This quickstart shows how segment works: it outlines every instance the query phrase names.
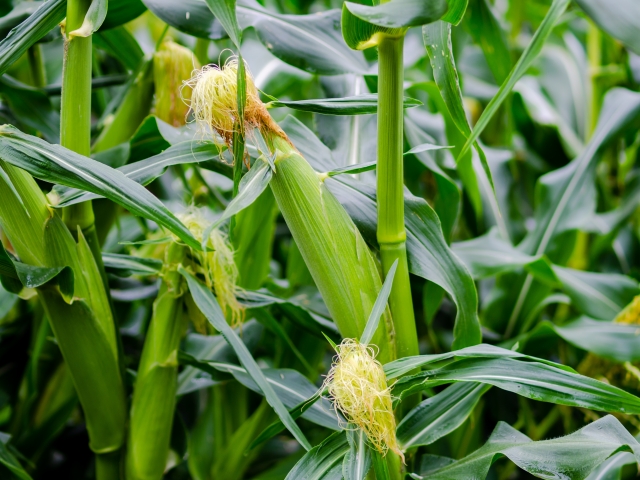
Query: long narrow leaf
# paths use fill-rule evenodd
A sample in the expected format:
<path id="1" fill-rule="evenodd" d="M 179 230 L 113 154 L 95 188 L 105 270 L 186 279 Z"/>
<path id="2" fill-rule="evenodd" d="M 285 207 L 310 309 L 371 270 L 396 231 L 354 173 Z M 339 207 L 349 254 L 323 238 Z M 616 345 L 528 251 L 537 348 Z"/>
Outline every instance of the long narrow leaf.
<path id="1" fill-rule="evenodd" d="M 307 451 L 311 450 L 311 446 L 302 432 L 291 417 L 288 411 L 274 391 L 261 370 L 242 341 L 237 334 L 227 323 L 223 313 L 214 295 L 193 276 L 182 267 L 178 270 L 187 280 L 190 291 L 195 303 L 214 328 L 220 332 L 235 351 L 241 363 L 264 394 L 267 401 L 274 409 L 287 428 Z"/>

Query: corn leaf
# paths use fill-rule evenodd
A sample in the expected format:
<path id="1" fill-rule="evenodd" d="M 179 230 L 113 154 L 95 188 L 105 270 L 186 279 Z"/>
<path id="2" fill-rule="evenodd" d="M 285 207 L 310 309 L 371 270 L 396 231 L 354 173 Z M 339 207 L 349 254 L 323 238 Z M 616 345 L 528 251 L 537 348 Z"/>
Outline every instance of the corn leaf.
<path id="1" fill-rule="evenodd" d="M 113 271 L 117 276 L 126 277 L 133 275 L 158 275 L 162 269 L 163 262 L 157 259 L 137 257 L 129 255 L 109 253 L 102 253 L 103 265 L 110 271 Z"/>
<path id="2" fill-rule="evenodd" d="M 342 478 L 342 460 L 344 456 L 350 449 L 345 432 L 336 432 L 330 436 L 320 444 L 309 451 L 300 459 L 288 474 L 285 480 L 297 480 L 301 479 L 310 480 L 337 480 Z"/>
<path id="3" fill-rule="evenodd" d="M 180 31 L 201 38 L 216 39 L 221 39 L 226 37 L 227 33 L 220 23 L 214 16 L 206 2 L 195 0 L 184 0 L 177 2 L 170 0 L 142 0 L 143 4 L 155 15 L 163 21 Z"/>
<path id="4" fill-rule="evenodd" d="M 471 137 L 471 131 L 464 108 L 451 42 L 451 24 L 443 21 L 439 21 L 423 27 L 423 39 L 432 66 L 434 78 L 451 118 L 453 122 L 465 139 Z M 473 202 L 477 216 L 482 213 L 482 205 L 478 183 L 470 154 L 464 155 L 463 149 L 456 149 L 458 169 L 461 178 Z M 476 142 L 474 146 L 479 154 L 482 166 L 487 176 L 494 198 L 496 194 L 491 171 L 483 151 Z"/>
<path id="5" fill-rule="evenodd" d="M 349 449 L 343 458 L 342 473 L 345 480 L 364 480 L 371 467 L 371 452 L 367 442 L 366 434 L 360 429 L 353 428 L 346 431 L 347 439 L 349 445 Z"/>
<path id="6" fill-rule="evenodd" d="M 426 2 L 422 0 L 392 0 L 389 2 L 373 6 L 363 5 L 349 2 L 345 2 L 345 6 L 352 14 L 365 21 L 374 25 L 389 28 L 398 28 L 420 26 L 433 22 L 441 18 L 447 11 L 447 2 L 444 0 L 432 0 Z"/>
<path id="7" fill-rule="evenodd" d="M 468 6 L 469 0 L 448 0 L 448 10 L 441 19 L 454 25 L 458 25 L 462 20 L 466 12 Z"/>
<path id="8" fill-rule="evenodd" d="M 42 3 L 38 9 L 25 20 L 12 30 L 0 43 L 0 74 L 5 73 L 13 63 L 19 59 L 29 48 L 42 38 L 54 28 L 64 19 L 66 10 L 66 0 L 49 0 Z"/>
<path id="9" fill-rule="evenodd" d="M 459 427 L 471 414 L 481 398 L 491 387 L 484 384 L 458 383 L 450 386 L 438 394 L 423 401 L 406 415 L 397 427 L 397 438 L 403 450 L 423 445 L 429 445 Z"/>
<path id="10" fill-rule="evenodd" d="M 378 327 L 381 317 L 386 309 L 394 278 L 398 263 L 398 260 L 396 259 L 387 273 L 385 280 L 379 293 L 370 315 L 363 333 L 360 340 L 361 344 L 369 344 L 373 338 Z"/>
<path id="11" fill-rule="evenodd" d="M 335 168 L 328 172 L 326 172 L 327 176 L 332 177 L 343 174 L 356 174 L 365 172 L 375 170 L 377 166 L 377 161 L 370 161 L 372 162 L 359 163 L 342 167 Z"/>
<path id="12" fill-rule="evenodd" d="M 480 135 L 507 96 L 508 96 L 518 80 L 524 75 L 540 52 L 543 46 L 559 18 L 563 14 L 571 0 L 554 0 L 549 10 L 542 23 L 534 35 L 531 41 L 513 68 L 495 96 L 487 106 L 476 123 L 472 132 L 462 149 L 458 159 L 462 158 L 469 149 L 478 139 Z"/>
<path id="13" fill-rule="evenodd" d="M 216 18 L 224 28 L 227 34 L 234 44 L 239 51 L 242 37 L 242 31 L 238 23 L 236 15 L 236 0 L 206 0 L 207 5 Z"/>
<path id="14" fill-rule="evenodd" d="M 88 37 L 98 30 L 106 18 L 108 5 L 107 6 L 108 0 L 92 0 L 92 1 L 88 9 L 81 27 L 68 33 L 68 38 L 79 37 Z"/>
<path id="15" fill-rule="evenodd" d="M 220 332 L 235 351 L 241 363 L 245 367 L 247 372 L 263 393 L 268 403 L 272 406 L 287 428 L 304 448 L 308 451 L 312 449 L 306 438 L 268 382 L 263 373 L 235 331 L 227 324 L 221 309 L 212 293 L 207 289 L 194 277 L 181 266 L 178 270 L 187 280 L 191 294 L 197 306 L 216 330 Z"/>
<path id="16" fill-rule="evenodd" d="M 0 432 L 0 464 L 7 468 L 11 474 L 21 480 L 32 480 L 32 477 L 25 471 L 16 458 L 10 451 L 7 444 L 11 436 Z"/>
<path id="17" fill-rule="evenodd" d="M 454 360 L 468 358 L 510 358 L 528 360 L 542 363 L 571 373 L 575 373 L 574 369 L 557 363 L 534 357 L 529 356 L 513 350 L 510 350 L 486 344 L 480 344 L 451 352 L 436 354 L 407 357 L 387 363 L 384 367 L 385 373 L 388 380 L 400 377 L 409 372 L 421 367 L 447 364 Z"/>
<path id="18" fill-rule="evenodd" d="M 494 386 L 535 400 L 608 412 L 635 414 L 640 411 L 640 398 L 614 386 L 541 362 L 534 362 L 513 358 L 460 358 L 442 367 L 424 371 L 418 374 L 402 378 L 394 384 L 393 393 L 401 399 L 414 392 L 420 391 L 430 387 L 457 382 L 478 382 Z"/>
<path id="19" fill-rule="evenodd" d="M 610 457 L 598 467 L 590 473 L 586 480 L 618 480 L 622 478 L 622 469 L 627 465 L 636 464 L 637 460 L 633 454 L 628 452 L 618 452 Z"/>
<path id="20" fill-rule="evenodd" d="M 157 178 L 164 174 L 169 166 L 181 164 L 194 164 L 202 162 L 209 162 L 209 168 L 222 172 L 226 172 L 231 168 L 219 158 L 219 149 L 212 143 L 204 143 L 182 142 L 171 146 L 163 152 L 143 160 L 119 167 L 117 170 L 132 180 L 142 185 L 147 185 Z M 50 200 L 55 208 L 60 208 L 97 198 L 101 198 L 101 195 L 60 185 L 56 185 L 49 196 Z"/>
<path id="21" fill-rule="evenodd" d="M 242 179 L 239 184 L 238 193 L 228 205 L 223 213 L 207 230 L 209 232 L 230 218 L 251 205 L 265 190 L 268 186 L 274 172 L 268 162 L 264 161 L 257 161 L 249 171 Z M 203 238 L 208 239 L 207 231 Z"/>
<path id="22" fill-rule="evenodd" d="M 640 39 L 637 34 L 640 24 L 640 4 L 632 0 L 618 0 L 615 2 L 610 2 L 606 0 L 576 0 L 576 2 L 587 15 L 601 28 L 610 35 L 619 40 L 635 53 L 640 55 Z"/>
<path id="23" fill-rule="evenodd" d="M 364 50 L 377 45 L 380 39 L 381 35 L 396 36 L 403 36 L 406 32 L 406 28 L 389 28 L 373 24 L 362 19 L 352 13 L 344 2 L 342 9 L 341 23 L 342 29 L 342 34 L 345 42 L 351 49 L 358 50 Z"/>
<path id="24" fill-rule="evenodd" d="M 295 110 L 311 112 L 329 115 L 354 115 L 375 114 L 377 111 L 377 94 L 366 94 L 361 95 L 339 98 L 313 99 L 292 101 L 282 100 L 272 100 L 265 105 L 269 108 L 287 107 Z M 421 101 L 412 98 L 404 97 L 404 108 L 410 108 L 422 105 Z"/>
<path id="25" fill-rule="evenodd" d="M 504 455 L 522 469 L 540 478 L 570 478 L 574 480 L 583 480 L 597 467 L 613 454 L 623 449 L 631 449 L 635 462 L 640 461 L 640 444 L 629 434 L 615 417 L 608 415 L 567 436 L 554 439 L 533 442 L 526 436 L 504 422 L 499 422 L 485 445 L 463 459 L 450 463 L 442 468 L 430 469 L 423 467 L 425 476 L 413 475 L 414 479 L 442 480 L 456 478 L 485 478 L 493 462 Z"/>
<path id="26" fill-rule="evenodd" d="M 543 256 L 530 256 L 513 247 L 501 238 L 494 229 L 487 234 L 469 241 L 456 243 L 452 246 L 453 250 L 470 269 L 475 278 L 479 279 L 522 268 L 526 269 L 528 273 L 542 282 L 561 287 L 571 299 L 574 306 L 582 312 L 596 319 L 611 320 L 640 292 L 638 282 L 630 277 L 618 274 L 589 272 L 553 265 Z"/>
<path id="27" fill-rule="evenodd" d="M 601 357 L 610 359 L 619 362 L 637 362 L 640 358 L 640 338 L 637 325 L 621 324 L 594 320 L 584 316 L 560 326 L 548 321 L 543 321 L 530 332 L 513 339 L 520 344 L 521 348 L 525 348 L 528 342 L 556 336 L 579 348 L 595 354 Z"/>
<path id="28" fill-rule="evenodd" d="M 4 126 L 0 132 L 0 157 L 6 162 L 28 171 L 33 176 L 47 181 L 60 183 L 70 187 L 83 189 L 104 196 L 128 209 L 131 213 L 148 218 L 167 228 L 193 248 L 200 249 L 199 243 L 188 230 L 160 201 L 144 188 L 121 173 L 94 160 L 85 157 L 58 145 L 53 145 L 30 135 L 26 135 L 11 126 Z"/>
<path id="29" fill-rule="evenodd" d="M 107 15 L 100 28 L 100 32 L 118 27 L 138 17 L 147 10 L 141 0 L 109 0 L 108 5 L 108 10 Z"/>

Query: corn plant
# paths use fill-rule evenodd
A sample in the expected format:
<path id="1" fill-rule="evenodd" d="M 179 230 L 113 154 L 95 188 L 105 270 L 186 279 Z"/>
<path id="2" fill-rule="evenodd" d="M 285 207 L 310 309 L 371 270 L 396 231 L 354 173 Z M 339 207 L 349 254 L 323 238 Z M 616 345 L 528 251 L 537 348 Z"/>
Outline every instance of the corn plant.
<path id="1" fill-rule="evenodd" d="M 188 480 L 415 479 L 635 478 L 640 467 L 640 311 L 639 237 L 640 8 L 634 0 L 393 0 L 377 2 L 214 0 L 6 0 L 0 6 L 0 479 Z"/>

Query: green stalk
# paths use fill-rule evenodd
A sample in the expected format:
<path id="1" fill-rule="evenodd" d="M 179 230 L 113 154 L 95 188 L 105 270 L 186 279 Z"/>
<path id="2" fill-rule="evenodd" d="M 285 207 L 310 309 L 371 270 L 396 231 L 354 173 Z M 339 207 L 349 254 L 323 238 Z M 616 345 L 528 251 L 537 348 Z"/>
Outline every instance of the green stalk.
<path id="1" fill-rule="evenodd" d="M 51 267 L 67 266 L 72 270 L 74 281 L 73 302 L 64 299 L 57 285 L 49 283 L 42 286 L 37 291 L 69 371 L 82 406 L 92 449 L 98 456 L 111 454 L 118 451 L 123 444 L 126 412 L 124 387 L 120 373 L 117 332 L 100 273 L 89 246 L 80 231 L 76 242 L 60 218 L 49 209 L 46 198 L 33 178 L 25 172 L 0 161 L 0 165 L 21 197 L 21 203 L 9 188 L 0 178 L 0 223 L 15 252 L 23 263 L 40 267 Z M 110 475 L 111 470 L 98 468 L 98 480 L 116 480 L 120 477 Z M 98 463 L 112 462 L 108 459 Z"/>
<path id="2" fill-rule="evenodd" d="M 389 298 L 389 304 L 395 329 L 397 358 L 402 358 L 419 354 L 417 333 L 413 305 L 406 250 L 406 232 L 404 220 L 403 120 L 403 53 L 404 36 L 384 36 L 378 45 L 379 74 L 378 93 L 378 111 L 377 194 L 378 216 L 377 237 L 385 277 L 396 260 L 398 264 Z M 403 466 L 398 456 L 391 451 L 385 458 L 392 480 L 404 478 Z M 404 400 L 402 405 L 396 409 L 396 414 L 400 419 L 403 411 L 410 411 L 417 403 L 419 397 L 415 395 Z"/>
<path id="3" fill-rule="evenodd" d="M 406 232 L 404 222 L 404 210 L 403 139 L 403 36 L 397 37 L 386 36 L 379 42 L 378 141 L 377 188 L 378 218 L 377 238 L 379 243 L 383 270 L 385 275 L 397 259 L 398 264 L 389 301 L 395 329 L 397 354 L 398 358 L 419 354 L 406 251 Z"/>
<path id="4" fill-rule="evenodd" d="M 176 397 L 178 365 L 177 355 L 180 342 L 186 328 L 184 312 L 184 288 L 182 276 L 175 269 L 186 257 L 186 247 L 172 243 L 167 250 L 162 284 L 157 298 L 154 303 L 152 320 L 145 341 L 134 390 L 131 413 L 128 447 L 126 462 L 126 476 L 128 480 L 160 480 L 164 472 L 169 451 Z"/>

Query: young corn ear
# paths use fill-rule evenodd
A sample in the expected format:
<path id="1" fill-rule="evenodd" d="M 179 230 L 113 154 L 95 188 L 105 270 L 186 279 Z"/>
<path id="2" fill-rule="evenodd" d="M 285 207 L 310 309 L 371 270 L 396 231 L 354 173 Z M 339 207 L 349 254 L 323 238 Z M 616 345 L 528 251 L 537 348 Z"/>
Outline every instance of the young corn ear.
<path id="1" fill-rule="evenodd" d="M 123 445 L 126 416 L 126 407 L 124 387 L 120 373 L 118 348 L 114 321 L 107 296 L 93 254 L 80 231 L 77 244 L 59 216 L 49 209 L 44 195 L 33 178 L 25 172 L 0 161 L 0 167 L 4 170 L 20 197 L 21 202 L 0 176 L 0 224 L 10 243 L 11 248 L 24 263 L 34 266 L 50 268 L 64 266 L 70 267 L 73 272 L 74 284 L 73 299 L 65 298 L 58 287 L 49 283 L 37 289 L 38 294 L 74 383 L 84 413 L 92 450 L 99 454 L 117 451 Z"/>
<path id="2" fill-rule="evenodd" d="M 153 56 L 153 65 L 155 89 L 155 113 L 157 117 L 175 127 L 179 127 L 185 124 L 189 108 L 187 103 L 191 96 L 191 88 L 182 88 L 183 82 L 189 79 L 194 68 L 200 67 L 192 51 L 171 41 L 165 41 Z"/>
<path id="3" fill-rule="evenodd" d="M 344 339 L 342 343 L 337 346 L 337 355 L 324 383 L 334 403 L 336 410 L 343 414 L 347 421 L 365 432 L 369 441 L 374 448 L 384 455 L 389 449 L 405 459 L 398 446 L 396 435 L 396 423 L 393 411 L 391 396 L 382 365 L 375 359 L 374 348 L 360 343 L 353 339 Z"/>
<path id="4" fill-rule="evenodd" d="M 280 210 L 327 306 L 342 335 L 348 338 L 360 338 L 381 286 L 380 276 L 374 259 L 359 231 L 345 210 L 325 186 L 323 177 L 319 176 L 291 144 L 285 134 L 273 120 L 260 100 L 250 74 L 246 72 L 247 100 L 244 123 L 248 129 L 259 129 L 272 151 L 276 153 L 275 170 L 270 186 Z M 192 106 L 199 130 L 217 132 L 230 145 L 233 125 L 237 116 L 237 87 L 236 82 L 237 64 L 235 59 L 222 68 L 206 67 L 194 76 L 190 83 L 193 87 Z M 394 334 L 390 314 L 386 311 L 382 325 L 373 341 L 380 349 L 379 358 L 385 363 L 395 357 Z"/>
<path id="5" fill-rule="evenodd" d="M 184 300 L 186 289 L 183 278 L 177 271 L 177 266 L 185 260 L 188 248 L 173 242 L 167 249 L 160 291 L 154 303 L 152 319 L 146 336 L 133 394 L 126 465 L 126 480 L 160 480 L 165 470 L 170 442 L 176 398 L 178 363 L 177 355 L 180 342 L 186 328 L 186 318 L 184 314 Z"/>
<path id="6" fill-rule="evenodd" d="M 199 241 L 203 243 L 204 235 L 209 234 L 206 243 L 208 251 L 198 252 L 192 251 L 192 255 L 198 260 L 198 264 L 192 265 L 195 271 L 202 274 L 208 287 L 214 289 L 222 311 L 229 317 L 231 326 L 240 326 L 244 320 L 244 309 L 236 298 L 238 275 L 238 269 L 234 261 L 234 253 L 226 236 L 220 231 L 216 229 L 207 231 L 209 224 L 199 210 L 194 209 L 186 213 L 178 216 L 183 223 Z"/>

